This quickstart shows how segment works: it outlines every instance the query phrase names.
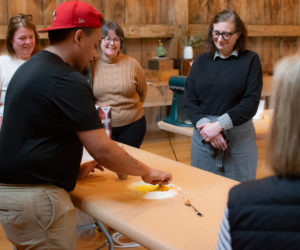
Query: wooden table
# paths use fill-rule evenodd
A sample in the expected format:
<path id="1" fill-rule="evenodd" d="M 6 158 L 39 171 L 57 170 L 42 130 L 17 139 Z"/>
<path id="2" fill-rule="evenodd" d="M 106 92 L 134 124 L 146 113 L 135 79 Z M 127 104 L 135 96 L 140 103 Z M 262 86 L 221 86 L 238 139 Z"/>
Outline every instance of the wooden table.
<path id="1" fill-rule="evenodd" d="M 140 177 L 129 176 L 125 181 L 118 180 L 116 174 L 108 170 L 104 172 L 97 172 L 78 182 L 75 189 L 71 194 L 74 204 L 82 210 L 114 229 L 126 235 L 146 248 L 158 250 L 163 249 L 205 249 L 207 250 L 216 248 L 219 228 L 224 209 L 226 205 L 229 189 L 238 182 L 175 161 L 138 149 L 123 145 L 121 145 L 129 154 L 142 161 L 154 168 L 164 170 L 172 173 L 173 177 L 172 184 L 182 189 L 175 197 L 161 200 L 147 200 L 133 195 L 128 189 L 128 185 L 133 182 L 140 181 Z M 200 212 L 205 215 L 202 217 L 197 216 L 193 209 L 184 205 L 184 201 L 187 197 Z M 90 160 L 92 158 L 85 152 L 83 158 L 83 162 Z"/>

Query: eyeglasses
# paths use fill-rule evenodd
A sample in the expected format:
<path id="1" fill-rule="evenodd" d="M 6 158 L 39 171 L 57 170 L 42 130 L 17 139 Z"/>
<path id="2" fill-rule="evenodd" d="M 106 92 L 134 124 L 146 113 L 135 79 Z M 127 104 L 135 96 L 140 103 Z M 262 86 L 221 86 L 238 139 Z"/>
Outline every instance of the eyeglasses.
<path id="1" fill-rule="evenodd" d="M 108 44 L 112 41 L 115 43 L 118 43 L 122 40 L 119 38 L 112 38 L 107 36 L 103 38 L 104 42 Z"/>
<path id="2" fill-rule="evenodd" d="M 32 15 L 18 15 L 11 17 L 9 20 L 10 24 L 13 23 L 18 23 L 22 22 L 23 18 L 25 21 L 32 21 Z"/>
<path id="3" fill-rule="evenodd" d="M 222 35 L 223 40 L 230 40 L 231 36 L 236 33 L 238 32 L 220 32 L 216 30 L 213 30 L 212 33 L 212 35 L 214 39 L 218 39 L 220 35 L 221 37 Z"/>

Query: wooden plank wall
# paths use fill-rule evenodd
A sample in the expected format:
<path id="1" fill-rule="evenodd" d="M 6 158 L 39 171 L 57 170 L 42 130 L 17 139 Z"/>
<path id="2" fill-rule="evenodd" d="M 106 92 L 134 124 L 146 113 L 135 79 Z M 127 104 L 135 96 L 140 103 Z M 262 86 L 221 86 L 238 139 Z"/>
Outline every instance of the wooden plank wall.
<path id="1" fill-rule="evenodd" d="M 228 8 L 235 10 L 241 17 L 248 27 L 250 36 L 248 44 L 248 48 L 258 52 L 261 58 L 265 72 L 271 71 L 274 64 L 279 58 L 296 52 L 298 48 L 300 31 L 300 0 L 84 0 L 97 8 L 103 15 L 106 20 L 114 20 L 122 25 L 128 38 L 125 44 L 124 53 L 134 56 L 146 69 L 148 60 L 155 55 L 155 49 L 158 44 L 158 39 L 161 39 L 168 51 L 169 58 L 182 57 L 182 46 L 178 37 L 179 30 L 178 25 L 183 24 L 188 26 L 191 33 L 202 31 L 207 34 L 207 26 L 215 13 L 223 9 Z M 31 13 L 38 27 L 47 26 L 51 21 L 52 13 L 56 5 L 65 0 L 0 0 L 0 45 L 1 50 L 4 46 L 4 41 L 7 23 L 8 18 L 18 13 Z M 203 45 L 201 48 L 195 48 L 196 54 L 203 52 L 205 49 Z M 47 40 L 43 39 L 42 46 L 47 45 Z M 40 36 L 45 39 L 45 34 Z"/>
<path id="2" fill-rule="evenodd" d="M 282 57 L 297 52 L 299 45 L 299 36 L 291 34 L 293 28 L 300 24 L 300 0 L 189 0 L 189 24 L 208 24 L 215 13 L 223 9 L 229 8 L 235 10 L 248 27 L 248 31 L 255 26 L 259 25 L 260 27 L 261 36 L 253 35 L 249 37 L 248 44 L 248 48 L 257 52 L 260 56 L 265 74 L 272 70 L 272 69 L 277 60 Z M 277 33 L 279 29 L 282 30 L 282 36 L 278 36 L 273 33 Z"/>
<path id="3" fill-rule="evenodd" d="M 91 0 L 82 0 L 96 7 L 103 15 L 106 20 L 112 20 L 116 21 L 123 26 L 133 25 L 134 32 L 137 33 L 137 26 L 152 24 L 169 24 L 172 14 L 172 10 L 174 9 L 173 0 Z M 1 38 L 0 45 L 0 50 L 3 51 L 4 45 L 4 41 L 6 30 L 6 26 L 10 17 L 18 13 L 32 14 L 34 18 L 34 22 L 38 27 L 47 26 L 51 21 L 53 11 L 56 5 L 64 1 L 62 0 L 0 0 L 0 12 L 5 14 L 0 16 L 0 34 Z M 127 39 L 124 53 L 127 53 L 135 57 L 143 66 L 147 64 L 148 59 L 155 56 L 154 51 L 158 44 L 159 37 L 155 38 L 140 38 L 135 34 L 134 35 L 135 39 Z M 161 30 L 162 37 L 161 39 L 165 44 L 171 39 L 163 38 L 165 30 Z M 41 38 L 45 38 L 45 34 L 41 34 Z M 42 46 L 48 43 L 46 42 L 42 42 Z M 130 34 L 130 29 L 125 32 Z M 140 31 L 142 37 L 143 37 L 142 31 Z M 159 32 L 158 30 L 153 32 Z"/>

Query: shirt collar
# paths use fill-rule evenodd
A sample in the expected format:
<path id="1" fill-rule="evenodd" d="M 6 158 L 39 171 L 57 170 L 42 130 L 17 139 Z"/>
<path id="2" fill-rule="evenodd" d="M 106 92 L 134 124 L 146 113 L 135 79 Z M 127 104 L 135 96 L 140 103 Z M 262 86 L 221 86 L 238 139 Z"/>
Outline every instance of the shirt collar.
<path id="1" fill-rule="evenodd" d="M 239 57 L 238 56 L 238 51 L 236 50 L 233 51 L 230 55 L 226 57 L 222 56 L 218 51 L 217 49 L 214 54 L 214 59 L 213 57 L 214 60 L 219 57 L 222 59 L 225 59 L 230 57 L 231 56 Z"/>

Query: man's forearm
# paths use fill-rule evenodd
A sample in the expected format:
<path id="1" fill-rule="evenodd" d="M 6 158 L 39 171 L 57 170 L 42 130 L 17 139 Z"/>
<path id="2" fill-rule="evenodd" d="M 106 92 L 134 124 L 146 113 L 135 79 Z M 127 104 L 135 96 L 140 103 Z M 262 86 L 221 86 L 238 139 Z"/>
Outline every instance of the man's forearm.
<path id="1" fill-rule="evenodd" d="M 131 156 L 115 142 L 106 136 L 104 129 L 99 129 L 95 130 L 82 132 L 78 132 L 79 137 L 85 147 L 95 160 L 105 167 L 113 171 L 121 174 L 125 174 L 139 176 L 143 176 L 148 173 L 149 169 L 145 164 L 139 161 Z"/>

